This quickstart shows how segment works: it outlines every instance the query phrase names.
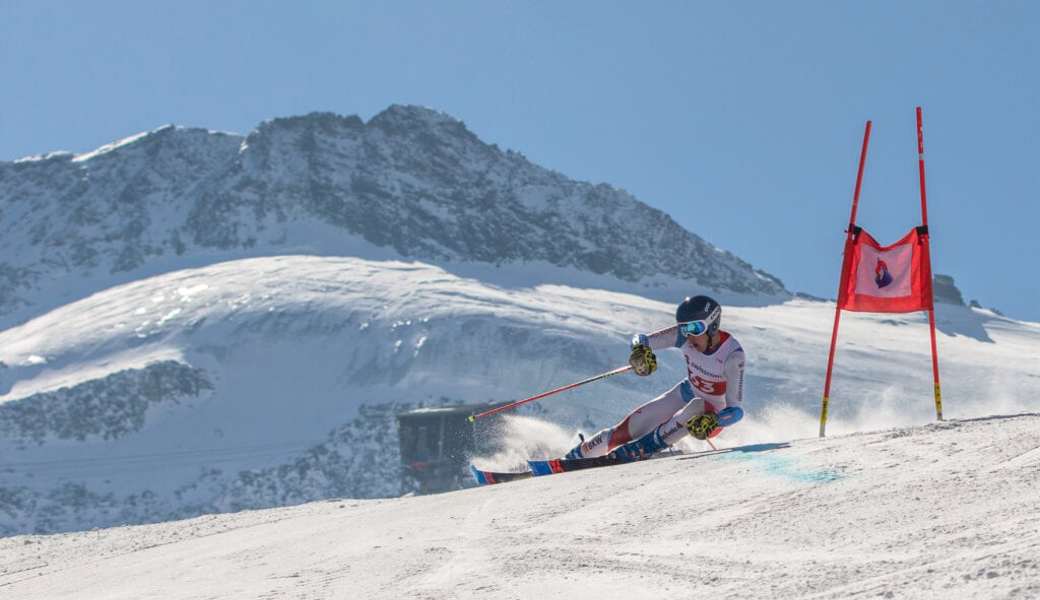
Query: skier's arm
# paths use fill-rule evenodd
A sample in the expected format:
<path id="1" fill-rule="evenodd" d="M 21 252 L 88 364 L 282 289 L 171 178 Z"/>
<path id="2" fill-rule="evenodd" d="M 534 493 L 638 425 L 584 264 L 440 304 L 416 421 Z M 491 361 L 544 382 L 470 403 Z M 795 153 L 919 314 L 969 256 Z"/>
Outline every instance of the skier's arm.
<path id="1" fill-rule="evenodd" d="M 741 406 L 743 398 L 745 356 L 742 351 L 735 351 L 727 358 L 724 368 L 727 383 L 726 394 L 726 407 L 717 414 L 720 427 L 732 426 L 741 420 L 743 416 L 743 410 Z"/>
<path id="2" fill-rule="evenodd" d="M 648 334 L 639 334 L 633 337 L 632 342 L 632 348 L 641 345 L 648 346 L 653 350 L 659 350 L 667 348 L 676 348 L 680 347 L 685 343 L 685 339 L 679 334 L 677 324 Z"/>
<path id="3" fill-rule="evenodd" d="M 678 326 L 673 326 L 648 334 L 639 334 L 633 337 L 631 343 L 632 351 L 628 362 L 633 368 L 636 374 L 643 376 L 653 373 L 657 367 L 656 357 L 653 351 L 663 348 L 682 346 L 683 341 L 678 334 Z"/>

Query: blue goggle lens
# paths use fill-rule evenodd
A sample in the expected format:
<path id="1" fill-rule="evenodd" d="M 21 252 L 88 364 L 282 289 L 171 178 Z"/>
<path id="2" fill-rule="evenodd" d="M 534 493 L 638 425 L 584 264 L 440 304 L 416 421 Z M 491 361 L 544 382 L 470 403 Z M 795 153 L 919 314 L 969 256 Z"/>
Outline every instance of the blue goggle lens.
<path id="1" fill-rule="evenodd" d="M 705 321 L 700 320 L 698 321 L 679 323 L 679 329 L 683 336 L 687 336 L 691 335 L 696 336 L 701 335 L 706 332 L 707 328 Z"/>

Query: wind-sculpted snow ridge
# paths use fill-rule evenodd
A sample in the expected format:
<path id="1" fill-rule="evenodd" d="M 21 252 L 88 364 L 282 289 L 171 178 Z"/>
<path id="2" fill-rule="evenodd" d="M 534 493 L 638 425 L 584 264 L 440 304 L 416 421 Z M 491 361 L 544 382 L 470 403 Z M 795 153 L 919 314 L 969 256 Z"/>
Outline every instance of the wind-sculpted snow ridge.
<path id="1" fill-rule="evenodd" d="M 247 136 L 167 126 L 77 157 L 63 153 L 0 165 L 0 317 L 13 325 L 63 303 L 142 276 L 239 257 L 298 253 L 413 258 L 439 263 L 459 262 L 501 267 L 535 265 L 571 269 L 654 290 L 662 278 L 752 296 L 789 296 L 780 281 L 685 230 L 665 214 L 608 185 L 578 182 L 533 164 L 519 154 L 483 143 L 457 119 L 420 107 L 393 106 L 364 123 L 359 118 L 323 113 L 266 121 Z"/>
<path id="2" fill-rule="evenodd" d="M 161 597 L 169 600 L 242 597 L 373 598 L 631 598 L 793 599 L 908 598 L 927 600 L 1040 597 L 1040 497 L 1035 493 L 1040 467 L 1040 413 L 1001 415 L 831 437 L 736 445 L 720 436 L 721 452 L 688 455 L 539 478 L 436 495 L 373 501 L 339 499 L 287 508 L 205 516 L 187 521 L 50 536 L 20 536 L 0 539 L 0 591 L 11 598 Z"/>
<path id="3" fill-rule="evenodd" d="M 150 406 L 166 402 L 176 402 L 197 397 L 213 387 L 201 371 L 173 361 L 162 361 L 140 369 L 129 369 L 67 388 L 42 393 L 0 404 L 0 433 L 7 441 L 21 444 L 30 443 L 41 445 L 48 439 L 85 441 L 89 438 L 112 440 L 140 430 L 144 425 L 146 413 Z"/>

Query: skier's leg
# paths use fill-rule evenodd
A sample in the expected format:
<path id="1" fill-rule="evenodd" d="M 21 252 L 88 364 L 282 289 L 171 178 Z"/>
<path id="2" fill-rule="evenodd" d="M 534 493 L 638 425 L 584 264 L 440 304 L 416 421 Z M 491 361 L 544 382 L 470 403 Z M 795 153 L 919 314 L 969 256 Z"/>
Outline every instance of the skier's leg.
<path id="1" fill-rule="evenodd" d="M 635 409 L 617 424 L 599 431 L 567 453 L 566 458 L 582 458 L 604 456 L 612 449 L 636 439 L 649 432 L 681 410 L 694 396 L 692 387 L 686 379 L 665 393 Z"/>
<path id="2" fill-rule="evenodd" d="M 686 421 L 696 415 L 703 414 L 706 408 L 711 408 L 701 398 L 697 397 L 692 386 L 688 381 L 684 381 L 673 391 L 677 391 L 684 402 L 678 410 L 663 421 L 654 422 L 646 433 L 623 445 L 611 449 L 611 454 L 621 460 L 637 460 L 651 456 L 679 441 L 688 431 L 685 426 Z"/>
<path id="3" fill-rule="evenodd" d="M 658 432 L 663 442 L 670 446 L 676 443 L 691 432 L 685 426 L 690 419 L 706 413 L 718 414 L 718 409 L 710 403 L 696 396 L 679 410 L 660 427 Z M 721 430 L 717 429 L 716 434 Z"/>

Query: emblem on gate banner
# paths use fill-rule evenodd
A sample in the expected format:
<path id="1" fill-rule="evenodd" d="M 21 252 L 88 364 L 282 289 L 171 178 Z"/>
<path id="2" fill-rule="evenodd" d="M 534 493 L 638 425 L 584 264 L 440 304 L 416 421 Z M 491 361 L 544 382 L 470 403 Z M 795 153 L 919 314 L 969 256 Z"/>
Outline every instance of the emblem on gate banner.
<path id="1" fill-rule="evenodd" d="M 879 288 L 883 288 L 890 284 L 893 280 L 892 276 L 889 271 L 886 263 L 879 258 L 875 268 L 875 282 Z"/>

